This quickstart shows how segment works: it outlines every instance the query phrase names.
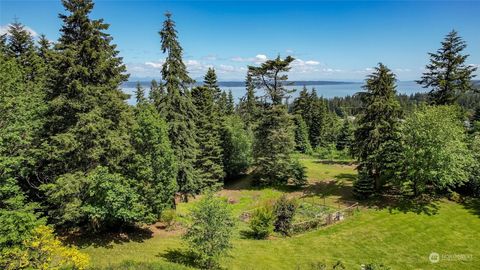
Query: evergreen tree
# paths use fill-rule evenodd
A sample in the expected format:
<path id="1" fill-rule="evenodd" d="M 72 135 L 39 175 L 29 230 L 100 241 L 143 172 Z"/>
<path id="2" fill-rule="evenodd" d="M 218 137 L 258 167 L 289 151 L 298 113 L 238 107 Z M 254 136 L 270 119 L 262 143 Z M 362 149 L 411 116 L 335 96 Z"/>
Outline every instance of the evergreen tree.
<path id="1" fill-rule="evenodd" d="M 295 176 L 304 175 L 299 173 L 290 155 L 293 151 L 295 146 L 293 124 L 285 106 L 281 104 L 283 98 L 290 92 L 285 87 L 288 76 L 283 73 L 290 70 L 289 64 L 293 61 L 292 57 L 288 56 L 283 60 L 278 57 L 274 60 L 268 60 L 259 67 L 249 66 L 249 73 L 251 73 L 253 81 L 257 88 L 263 88 L 266 93 L 266 97 L 271 101 L 271 104 L 265 104 L 265 109 L 258 125 L 255 130 L 253 153 L 254 157 L 255 173 L 258 181 L 262 184 L 278 185 L 279 184 L 287 184 L 290 179 L 296 182 Z"/>
<path id="2" fill-rule="evenodd" d="M 101 20 L 93 20 L 88 17 L 94 5 L 91 0 L 63 0 L 63 4 L 68 14 L 59 16 L 63 22 L 60 38 L 55 47 L 56 55 L 54 64 L 57 71 L 49 85 L 46 99 L 49 107 L 46 119 L 46 132 L 48 137 L 44 145 L 47 155 L 43 163 L 43 181 L 48 182 L 42 188 L 49 198 L 52 217 L 60 222 L 67 221 L 74 223 L 84 221 L 95 222 L 87 212 L 77 212 L 76 208 L 87 202 L 85 196 L 70 196 L 69 192 L 75 187 L 77 191 L 88 192 L 88 188 L 94 188 L 96 184 L 88 181 L 96 181 L 96 173 L 89 173 L 93 170 L 98 171 L 97 167 L 102 166 L 115 175 L 111 179 L 119 179 L 115 173 L 122 173 L 125 169 L 124 162 L 133 152 L 128 131 L 133 121 L 132 112 L 126 102 L 128 96 L 122 92 L 120 86 L 128 77 L 115 45 L 111 44 L 112 38 L 105 32 L 109 27 Z M 121 180 L 122 185 L 130 180 Z"/>
<path id="3" fill-rule="evenodd" d="M 295 128 L 295 149 L 300 152 L 309 154 L 312 153 L 312 148 L 309 141 L 308 134 L 308 129 L 306 124 L 301 115 L 298 114 L 294 116 Z"/>
<path id="4" fill-rule="evenodd" d="M 395 161 L 398 152 L 395 148 L 399 140 L 399 129 L 400 105 L 395 97 L 396 93 L 395 87 L 395 75 L 384 65 L 380 63 L 373 73 L 367 77 L 366 83 L 364 86 L 365 92 L 360 93 L 364 109 L 358 120 L 358 127 L 355 133 L 355 142 L 353 145 L 353 152 L 358 160 L 359 179 L 354 186 L 354 191 L 358 197 L 367 197 L 371 195 L 372 187 L 379 192 L 384 180 L 392 178 L 390 174 L 392 165 Z"/>
<path id="5" fill-rule="evenodd" d="M 197 110 L 198 114 L 196 118 L 197 134 L 197 140 L 200 150 L 197 156 L 196 165 L 200 173 L 200 176 L 202 180 L 202 187 L 214 187 L 220 185 L 219 180 L 222 180 L 224 176 L 223 165 L 223 159 L 220 133 L 219 116 L 215 107 L 213 95 L 215 90 L 213 88 L 201 87 L 195 87 L 192 91 L 193 102 Z"/>
<path id="6" fill-rule="evenodd" d="M 155 79 L 153 79 L 150 84 L 149 99 L 150 101 L 158 111 L 160 111 L 160 107 L 162 102 L 162 100 L 165 96 L 165 93 L 164 88 L 162 82 L 158 83 L 157 82 Z"/>
<path id="7" fill-rule="evenodd" d="M 146 102 L 145 94 L 145 90 L 144 89 L 141 85 L 140 82 L 137 82 L 135 93 L 135 96 L 137 104 L 141 103 Z"/>
<path id="8" fill-rule="evenodd" d="M 459 36 L 457 32 L 453 30 L 447 35 L 442 43 L 442 47 L 435 53 L 429 53 L 430 57 L 430 64 L 426 65 L 427 72 L 423 73 L 422 79 L 416 82 L 426 88 L 430 88 L 429 97 L 430 104 L 443 105 L 453 104 L 457 99 L 460 94 L 474 89 L 471 81 L 477 68 L 466 64 L 465 62 L 469 55 L 463 55 L 462 52 L 467 46 L 465 41 Z"/>
<path id="9" fill-rule="evenodd" d="M 243 121 L 239 116 L 234 114 L 234 115 L 224 117 L 224 120 L 221 134 L 223 150 L 223 164 L 227 179 L 228 178 L 236 177 L 246 173 L 252 163 L 252 153 L 253 135 L 251 129 L 245 129 Z"/>
<path id="10" fill-rule="evenodd" d="M 292 177 L 291 165 L 293 161 L 290 156 L 295 147 L 293 126 L 291 119 L 283 105 L 275 105 L 265 111 L 255 131 L 253 150 L 255 171 L 256 178 L 260 184 L 267 185 L 282 185 L 287 184 Z"/>
<path id="11" fill-rule="evenodd" d="M 337 150 L 343 151 L 345 149 L 349 149 L 351 145 L 354 141 L 354 129 L 352 124 L 350 120 L 349 120 L 347 116 L 343 121 L 343 124 L 338 137 L 337 140 L 336 146 Z"/>
<path id="12" fill-rule="evenodd" d="M 136 151 L 133 159 L 131 163 L 131 177 L 137 179 L 137 187 L 146 210 L 146 220 L 153 222 L 158 220 L 163 210 L 175 206 L 174 201 L 174 195 L 178 188 L 176 181 L 177 173 L 177 169 L 174 156 L 168 136 L 167 125 L 154 106 L 144 99 L 138 102 L 135 109 L 136 124 L 132 129 L 132 143 Z"/>
<path id="13" fill-rule="evenodd" d="M 227 104 L 226 109 L 227 115 L 231 115 L 234 114 L 235 110 L 235 105 L 233 95 L 231 90 L 228 91 Z"/>
<path id="14" fill-rule="evenodd" d="M 224 91 L 222 91 L 219 98 L 217 105 L 220 116 L 224 116 L 229 115 L 228 110 L 228 97 L 226 92 Z"/>
<path id="15" fill-rule="evenodd" d="M 279 55 L 275 60 L 268 60 L 260 65 L 260 67 L 249 66 L 248 68 L 252 78 L 253 84 L 258 88 L 262 88 L 265 90 L 267 99 L 270 99 L 273 105 L 280 105 L 283 99 L 287 97 L 288 94 L 292 92 L 287 89 L 286 90 L 288 75 L 283 73 L 287 72 L 291 69 L 290 64 L 294 61 L 294 57 L 288 56 L 282 60 Z"/>
<path id="16" fill-rule="evenodd" d="M 36 49 L 33 38 L 29 31 L 25 27 L 24 25 L 17 21 L 16 21 L 10 25 L 8 31 L 8 53 L 9 57 L 15 58 L 23 70 L 24 80 L 33 84 L 41 82 L 43 78 L 41 76 L 42 64 L 41 60 L 37 54 Z"/>
<path id="17" fill-rule="evenodd" d="M 213 97 L 215 102 L 217 102 L 219 99 L 221 94 L 221 90 L 218 85 L 217 78 L 215 71 L 213 68 L 208 68 L 208 70 L 204 78 L 204 86 L 208 88 L 212 89 L 213 93 Z"/>
<path id="18" fill-rule="evenodd" d="M 160 114 L 165 117 L 168 126 L 169 136 L 178 166 L 177 182 L 179 186 L 179 190 L 183 195 L 183 200 L 188 200 L 188 194 L 195 194 L 201 189 L 201 180 L 197 175 L 194 165 L 196 159 L 198 148 L 196 141 L 196 127 L 194 121 L 196 113 L 188 88 L 194 82 L 189 76 L 182 58 L 182 49 L 178 41 L 175 25 L 170 13 L 166 13 L 166 19 L 163 25 L 163 29 L 159 32 L 161 37 L 161 48 L 162 52 L 167 54 L 165 62 L 162 68 L 162 77 L 165 83 L 166 95 L 160 107 Z"/>
<path id="19" fill-rule="evenodd" d="M 239 104 L 238 109 L 239 107 L 239 112 L 247 128 L 250 128 L 254 126 L 257 117 L 259 113 L 258 103 L 255 96 L 255 87 L 253 83 L 252 77 L 250 73 L 247 73 L 247 76 L 245 84 L 246 86 L 246 95 L 242 99 Z"/>
<path id="20" fill-rule="evenodd" d="M 311 93 L 308 98 L 310 112 L 309 119 L 310 120 L 309 125 L 309 129 L 310 141 L 313 147 L 324 146 L 326 145 L 324 135 L 324 131 L 326 123 L 325 119 L 326 117 L 327 111 L 324 105 L 323 99 L 318 97 L 315 89 L 312 89 Z"/>

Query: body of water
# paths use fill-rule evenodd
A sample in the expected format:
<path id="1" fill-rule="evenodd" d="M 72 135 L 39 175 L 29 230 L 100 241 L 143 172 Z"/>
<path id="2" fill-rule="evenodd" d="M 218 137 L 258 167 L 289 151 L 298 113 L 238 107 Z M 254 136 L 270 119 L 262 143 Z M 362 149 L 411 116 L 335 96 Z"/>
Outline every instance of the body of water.
<path id="1" fill-rule="evenodd" d="M 318 95 L 326 98 L 341 97 L 354 94 L 362 90 L 363 82 L 361 83 L 342 83 L 326 84 L 324 83 L 320 85 L 307 85 L 308 90 L 315 88 Z M 419 92 L 426 92 L 426 89 L 423 88 L 414 81 L 397 81 L 397 92 L 404 94 L 413 94 Z M 221 86 L 220 88 L 227 91 L 231 90 L 236 103 L 245 95 L 246 91 L 244 86 Z M 129 87 L 122 87 L 124 92 L 131 95 L 131 97 L 128 102 L 131 104 L 135 104 L 134 95 L 135 88 Z M 299 85 L 294 86 L 289 86 L 288 89 L 296 89 L 296 91 L 290 95 L 293 97 L 290 101 L 297 97 L 303 86 Z M 257 97 L 264 94 L 263 90 L 257 90 Z M 147 91 L 149 88 L 149 83 L 142 84 Z"/>

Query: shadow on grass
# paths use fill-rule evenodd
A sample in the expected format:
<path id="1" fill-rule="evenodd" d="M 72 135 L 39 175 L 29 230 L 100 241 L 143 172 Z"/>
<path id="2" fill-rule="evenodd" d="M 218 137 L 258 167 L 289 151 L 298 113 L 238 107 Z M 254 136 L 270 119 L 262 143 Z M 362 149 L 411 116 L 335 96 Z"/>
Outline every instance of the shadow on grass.
<path id="1" fill-rule="evenodd" d="M 198 268 L 198 264 L 196 262 L 196 258 L 194 254 L 187 250 L 178 248 L 176 249 L 169 249 L 164 253 L 158 254 L 157 257 L 160 257 L 165 259 L 170 262 L 184 265 L 185 266 L 191 267 Z"/>
<path id="2" fill-rule="evenodd" d="M 462 203 L 463 207 L 469 211 L 471 213 L 480 217 L 480 198 L 468 198 Z"/>
<path id="3" fill-rule="evenodd" d="M 322 197 L 337 196 L 339 197 L 339 201 L 348 201 L 352 199 L 352 185 L 346 185 L 343 181 L 339 180 L 332 180 L 330 181 L 324 181 L 316 182 L 306 187 L 304 191 L 304 197 L 311 197 L 318 196 Z"/>
<path id="4" fill-rule="evenodd" d="M 355 163 L 355 161 L 351 160 L 315 160 L 314 163 L 317 163 L 329 165 L 348 165 L 348 166 L 356 164 Z"/>
<path id="5" fill-rule="evenodd" d="M 357 174 L 351 173 L 341 173 L 337 175 L 336 174 L 335 179 L 342 180 L 350 181 L 352 182 L 356 180 L 357 178 Z"/>
<path id="6" fill-rule="evenodd" d="M 404 213 L 410 213 L 430 215 L 437 215 L 439 208 L 438 202 L 439 198 L 432 196 L 424 195 L 416 197 L 405 196 L 399 195 L 388 195 L 383 195 L 383 196 L 360 202 L 361 205 L 369 207 L 373 207 L 379 209 L 387 209 L 391 213 L 399 212 Z"/>
<path id="7" fill-rule="evenodd" d="M 137 242 L 141 243 L 148 239 L 153 237 L 153 233 L 150 229 L 146 228 L 141 228 L 132 226 L 132 227 L 123 228 L 112 231 L 94 233 L 82 232 L 72 233 L 65 235 L 64 242 L 78 246 L 81 248 L 83 248 L 91 246 L 96 247 L 101 247 L 112 248 L 114 244 L 119 244 L 131 242 Z"/>

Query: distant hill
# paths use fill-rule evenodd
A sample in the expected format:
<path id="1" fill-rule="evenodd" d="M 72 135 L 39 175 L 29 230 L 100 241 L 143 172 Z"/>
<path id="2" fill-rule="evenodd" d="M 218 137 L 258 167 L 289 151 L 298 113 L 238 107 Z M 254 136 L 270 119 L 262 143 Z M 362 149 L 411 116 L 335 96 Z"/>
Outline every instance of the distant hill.
<path id="1" fill-rule="evenodd" d="M 356 82 L 331 81 L 291 81 L 292 85 L 296 86 L 300 86 L 323 85 L 334 85 L 351 84 L 355 84 Z M 219 82 L 219 86 L 222 87 L 244 87 L 245 83 L 242 81 L 221 81 L 223 82 Z M 137 83 L 137 81 L 128 81 L 123 84 L 122 87 L 127 88 L 132 88 L 136 87 Z M 150 81 L 140 81 L 140 83 L 143 87 L 148 88 L 150 85 Z M 200 85 L 203 83 L 201 82 L 196 82 L 196 85 Z"/>

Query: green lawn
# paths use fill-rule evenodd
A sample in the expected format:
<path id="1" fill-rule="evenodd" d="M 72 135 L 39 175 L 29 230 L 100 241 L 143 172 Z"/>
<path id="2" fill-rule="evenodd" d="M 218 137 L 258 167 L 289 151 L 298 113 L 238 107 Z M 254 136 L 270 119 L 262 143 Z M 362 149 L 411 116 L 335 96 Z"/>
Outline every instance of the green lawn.
<path id="1" fill-rule="evenodd" d="M 227 269 L 312 269 L 312 263 L 325 262 L 331 265 L 340 259 L 348 269 L 358 269 L 361 263 L 381 262 L 395 269 L 477 269 L 480 264 L 480 210 L 478 205 L 469 207 L 448 201 L 440 201 L 421 209 L 418 214 L 406 208 L 376 207 L 364 208 L 353 217 L 335 225 L 287 238 L 276 237 L 270 240 L 257 240 L 245 239 L 240 232 L 248 227 L 240 221 L 233 243 L 234 247 L 229 256 L 222 261 L 222 266 Z M 82 250 L 90 255 L 93 267 L 100 268 L 120 269 L 118 265 L 125 261 L 132 261 L 129 266 L 125 266 L 121 269 L 186 269 L 187 267 L 177 263 L 168 262 L 173 258 L 180 259 L 184 247 L 178 233 L 155 235 L 147 234 L 128 238 L 114 238 L 107 241 L 92 241 L 82 245 Z M 307 168 L 310 186 L 304 190 L 289 190 L 290 196 L 306 193 L 311 195 L 308 200 L 324 202 L 331 207 L 344 207 L 345 202 L 351 200 L 351 182 L 355 174 L 354 167 L 343 164 L 331 164 L 302 156 L 302 161 Z M 240 215 L 243 211 L 254 208 L 263 202 L 280 196 L 282 191 L 271 189 L 257 189 L 249 187 L 248 178 L 229 185 L 219 194 L 229 198 L 235 215 Z M 181 220 L 195 201 L 180 205 L 178 210 Z M 440 262 L 433 264 L 427 259 L 432 251 L 442 255 Z"/>

